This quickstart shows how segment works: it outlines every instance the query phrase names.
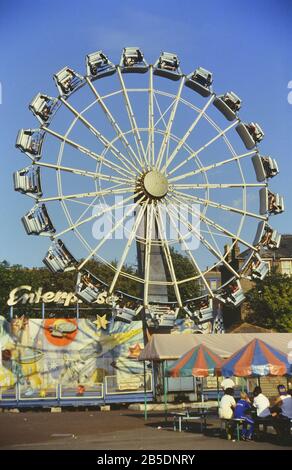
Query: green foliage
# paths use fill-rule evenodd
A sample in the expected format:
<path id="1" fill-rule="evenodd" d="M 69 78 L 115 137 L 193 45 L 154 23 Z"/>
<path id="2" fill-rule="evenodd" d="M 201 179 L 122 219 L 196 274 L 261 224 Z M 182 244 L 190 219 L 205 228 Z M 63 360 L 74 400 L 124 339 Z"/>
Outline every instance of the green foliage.
<path id="1" fill-rule="evenodd" d="M 286 275 L 282 275 L 276 271 L 272 271 L 264 280 L 257 280 L 253 288 L 248 291 L 246 295 L 251 312 L 247 319 L 251 322 L 260 326 L 282 332 L 292 332 L 292 278 Z"/>
<path id="2" fill-rule="evenodd" d="M 175 250 L 171 248 L 171 254 L 174 268 L 177 279 L 180 280 L 193 277 L 197 275 L 197 272 L 194 266 L 188 257 L 183 255 Z M 182 284 L 179 287 L 182 300 L 194 298 L 200 296 L 200 284 L 196 281 L 190 281 L 190 282 Z M 176 299 L 175 294 L 173 289 L 169 289 L 168 296 L 169 294 L 169 301 L 175 301 Z"/>
<path id="3" fill-rule="evenodd" d="M 44 292 L 53 290 L 54 291 L 65 291 L 70 292 L 75 290 L 75 274 L 69 273 L 63 273 L 55 275 L 53 274 L 45 268 L 27 268 L 20 265 L 10 265 L 5 261 L 2 262 L 0 262 L 0 312 L 6 313 L 8 309 L 7 303 L 9 292 L 14 288 L 24 285 L 32 286 L 33 291 L 43 286 Z M 26 307 L 22 307 L 22 313 L 31 312 L 32 308 L 28 306 Z M 40 315 L 39 311 L 36 316 Z"/>
<path id="4" fill-rule="evenodd" d="M 22 285 L 27 285 L 32 286 L 33 292 L 42 286 L 43 292 L 52 291 L 58 291 L 75 292 L 76 272 L 73 271 L 64 273 L 54 274 L 45 268 L 27 268 L 20 265 L 11 265 L 5 260 L 0 263 L 0 312 L 4 313 L 8 311 L 7 300 L 11 290 Z M 196 273 L 192 264 L 189 259 L 176 251 L 172 250 L 171 254 L 177 279 L 194 276 Z M 100 263 L 94 260 L 90 260 L 85 267 L 100 279 L 106 283 L 110 283 L 113 277 L 113 270 L 108 266 Z M 117 284 L 116 289 L 137 297 L 142 297 L 141 285 L 135 281 L 126 277 L 120 276 Z M 195 297 L 199 295 L 199 285 L 195 282 L 190 282 L 180 287 L 182 299 Z M 137 271 L 131 266 L 124 266 L 124 271 L 129 274 L 137 275 Z M 176 301 L 173 289 L 169 289 L 169 301 Z M 27 306 L 21 308 L 21 313 L 31 312 L 33 307 Z M 35 309 L 35 316 L 41 316 L 40 308 Z M 115 261 L 111 264 L 116 265 Z"/>

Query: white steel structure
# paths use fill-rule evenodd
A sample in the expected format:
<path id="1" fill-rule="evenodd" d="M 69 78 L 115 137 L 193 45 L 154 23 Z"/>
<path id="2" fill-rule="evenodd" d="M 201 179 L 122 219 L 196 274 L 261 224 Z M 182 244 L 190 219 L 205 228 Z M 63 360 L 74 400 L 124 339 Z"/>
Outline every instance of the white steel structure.
<path id="1" fill-rule="evenodd" d="M 265 137 L 259 124 L 242 122 L 238 113 L 242 104 L 240 98 L 232 91 L 216 94 L 212 87 L 213 74 L 201 66 L 189 74 L 183 74 L 177 54 L 163 52 L 153 66 L 149 65 L 139 47 L 125 47 L 117 66 L 101 50 L 87 55 L 85 76 L 66 66 L 54 75 L 59 97 L 38 93 L 29 106 L 40 125 L 38 129 L 20 130 L 15 144 L 31 160 L 31 166 L 14 173 L 15 189 L 31 197 L 35 206 L 22 218 L 27 232 L 49 237 L 52 242 L 44 262 L 54 272 L 75 269 L 78 273 L 78 289 L 91 300 L 98 297 L 101 283 L 96 284 L 88 276 L 88 265 L 94 257 L 109 268 L 113 278 L 106 283 L 109 298 L 120 288 L 120 279 L 127 278 L 141 286 L 141 303 L 152 318 L 161 310 L 168 325 L 177 314 L 178 308 L 187 305 L 187 314 L 210 318 L 215 300 L 237 306 L 244 298 L 240 284 L 240 277 L 263 277 L 267 270 L 260 257 L 262 247 L 279 246 L 279 234 L 268 225 L 269 216 L 283 211 L 283 198 L 267 189 L 268 180 L 278 173 L 277 162 L 270 157 L 261 155 L 257 144 Z M 229 257 L 236 243 L 248 252 L 243 269 L 234 268 Z M 194 273 L 178 273 L 173 255 L 176 250 L 189 258 Z M 222 266 L 230 273 L 228 282 L 214 287 L 209 279 L 214 269 Z M 199 282 L 202 294 L 191 302 L 182 296 L 183 287 Z M 100 239 L 94 240 L 92 226 L 102 217 L 112 223 Z M 137 248 L 141 258 L 140 269 L 124 269 L 136 263 Z M 171 290 L 172 294 L 171 309 L 167 310 L 159 304 L 166 304 Z M 115 235 L 124 230 L 128 234 L 115 242 Z M 126 223 L 134 209 L 135 215 L 133 224 Z M 81 242 L 79 253 L 73 235 Z M 126 311 L 127 306 L 121 305 L 118 312 Z M 160 293 L 157 298 L 153 293 L 157 287 Z"/>

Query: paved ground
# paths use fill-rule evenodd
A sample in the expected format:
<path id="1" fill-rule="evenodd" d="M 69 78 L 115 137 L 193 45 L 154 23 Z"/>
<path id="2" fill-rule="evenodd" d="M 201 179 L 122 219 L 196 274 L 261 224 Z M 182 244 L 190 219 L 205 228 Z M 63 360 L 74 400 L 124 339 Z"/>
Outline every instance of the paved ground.
<path id="1" fill-rule="evenodd" d="M 275 441 L 275 436 L 271 435 L 268 442 L 232 442 L 220 437 L 218 420 L 209 420 L 208 428 L 203 436 L 199 431 L 199 427 L 195 424 L 191 431 L 179 433 L 173 431 L 171 419 L 165 424 L 163 413 L 151 413 L 146 423 L 144 420 L 143 413 L 124 409 L 107 412 L 95 411 L 62 411 L 62 413 L 52 413 L 44 411 L 29 411 L 17 413 L 6 412 L 0 413 L 0 449 L 41 449 L 58 449 L 127 450 L 139 449 L 178 450 L 228 449 L 255 450 L 259 449 L 272 450 L 291 449 L 292 447 L 278 445 Z"/>

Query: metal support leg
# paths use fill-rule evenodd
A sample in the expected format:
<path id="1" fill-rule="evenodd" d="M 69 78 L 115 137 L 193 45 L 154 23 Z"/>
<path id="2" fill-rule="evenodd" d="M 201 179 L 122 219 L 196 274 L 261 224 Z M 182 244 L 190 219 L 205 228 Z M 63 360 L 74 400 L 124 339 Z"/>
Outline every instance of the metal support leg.
<path id="1" fill-rule="evenodd" d="M 237 441 L 240 441 L 240 424 L 238 421 L 236 424 L 237 439 Z"/>

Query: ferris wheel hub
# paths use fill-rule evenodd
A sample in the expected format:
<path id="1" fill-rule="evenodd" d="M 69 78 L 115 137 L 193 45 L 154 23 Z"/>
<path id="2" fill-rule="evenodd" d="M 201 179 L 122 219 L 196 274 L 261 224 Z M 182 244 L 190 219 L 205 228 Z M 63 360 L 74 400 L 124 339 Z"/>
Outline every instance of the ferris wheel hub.
<path id="1" fill-rule="evenodd" d="M 168 190 L 168 181 L 165 175 L 160 172 L 156 170 L 152 170 L 147 173 L 146 174 L 143 181 L 143 185 L 146 192 L 149 196 L 155 199 L 159 199 L 164 197 L 167 194 Z"/>

